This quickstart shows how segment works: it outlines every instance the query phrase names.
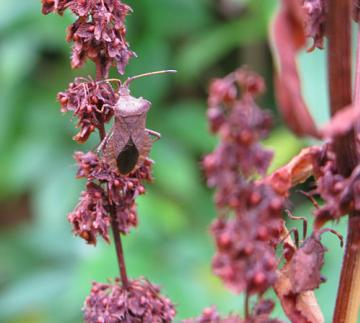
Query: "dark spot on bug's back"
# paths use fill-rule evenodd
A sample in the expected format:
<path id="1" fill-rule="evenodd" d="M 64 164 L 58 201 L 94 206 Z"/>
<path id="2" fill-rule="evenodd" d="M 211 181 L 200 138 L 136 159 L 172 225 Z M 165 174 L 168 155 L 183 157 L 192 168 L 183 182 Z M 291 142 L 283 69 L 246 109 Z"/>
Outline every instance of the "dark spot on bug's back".
<path id="1" fill-rule="evenodd" d="M 119 154 L 116 160 L 117 162 L 117 166 L 121 174 L 126 174 L 132 171 L 136 165 L 139 157 L 139 153 L 138 150 L 131 139 L 130 139 L 125 147 Z"/>

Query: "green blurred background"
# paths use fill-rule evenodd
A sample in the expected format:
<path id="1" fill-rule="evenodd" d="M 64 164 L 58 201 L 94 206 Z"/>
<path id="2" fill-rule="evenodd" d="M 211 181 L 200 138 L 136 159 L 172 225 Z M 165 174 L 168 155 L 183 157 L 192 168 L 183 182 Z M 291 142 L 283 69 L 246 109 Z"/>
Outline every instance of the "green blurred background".
<path id="1" fill-rule="evenodd" d="M 223 76 L 244 63 L 265 77 L 269 89 L 261 102 L 262 106 L 272 110 L 275 118 L 275 129 L 265 144 L 276 150 L 277 156 L 273 164 L 273 168 L 285 163 L 308 142 L 298 140 L 287 131 L 277 116 L 272 87 L 273 68 L 267 39 L 269 32 L 268 26 L 277 4 L 277 0 L 127 0 L 135 12 L 127 18 L 129 43 L 139 58 L 132 59 L 127 69 L 127 76 L 161 69 L 174 68 L 178 70 L 178 75 L 166 75 L 136 81 L 133 85 L 133 94 L 149 99 L 153 104 L 148 121 L 149 128 L 162 132 L 163 139 L 155 144 L 151 156 L 156 162 L 154 169 L 156 182 L 148 187 L 148 193 L 138 201 L 140 224 L 124 241 L 125 253 L 129 276 L 135 278 L 143 275 L 162 287 L 162 292 L 167 295 L 177 304 L 178 319 L 198 315 L 204 307 L 215 304 L 222 313 L 233 311 L 242 312 L 242 298 L 227 291 L 211 273 L 210 265 L 213 252 L 213 244 L 207 229 L 215 214 L 211 191 L 206 188 L 200 166 L 201 157 L 214 148 L 217 140 L 209 135 L 205 118 L 207 87 L 211 78 Z M 81 70 L 71 71 L 69 64 L 70 48 L 64 39 L 66 26 L 73 21 L 73 16 L 41 15 L 40 0 L 22 1 L 0 0 L 0 95 L 1 99 L 0 132 L 0 322 L 53 323 L 81 322 L 81 306 L 94 280 L 104 282 L 118 273 L 114 248 L 102 242 L 95 248 L 74 237 L 66 217 L 76 204 L 84 183 L 74 178 L 76 169 L 72 155 L 75 150 L 87 150 L 96 146 L 96 135 L 84 146 L 77 145 L 70 138 L 76 133 L 69 116 L 61 116 L 55 94 L 64 89 L 78 75 L 94 75 L 94 67 L 91 62 Z M 314 109 L 313 114 L 319 124 L 327 121 L 324 53 L 318 51 L 313 54 L 302 54 L 300 63 L 306 99 Z M 329 279 L 317 293 L 328 323 L 331 319 L 342 254 L 336 238 L 327 235 L 323 240 L 332 252 L 326 255 L 326 265 L 323 272 Z M 310 204 L 295 193 L 291 205 L 297 208 L 296 214 L 311 216 Z M 285 318 L 278 305 L 273 316 Z M 340 231 L 344 233 L 344 224 L 340 224 Z"/>

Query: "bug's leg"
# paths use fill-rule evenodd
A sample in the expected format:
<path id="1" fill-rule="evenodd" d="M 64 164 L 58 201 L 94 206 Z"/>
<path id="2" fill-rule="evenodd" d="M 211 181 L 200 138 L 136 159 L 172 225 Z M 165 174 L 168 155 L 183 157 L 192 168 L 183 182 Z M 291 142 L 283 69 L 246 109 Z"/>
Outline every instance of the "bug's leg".
<path id="1" fill-rule="evenodd" d="M 338 237 L 340 241 L 340 246 L 343 247 L 344 243 L 344 239 L 342 235 L 340 233 L 333 229 L 329 228 L 324 228 L 317 232 L 317 236 L 320 237 L 323 233 L 327 232 L 331 232 L 332 233 Z"/>
<path id="2" fill-rule="evenodd" d="M 297 229 L 295 228 L 293 228 L 291 229 L 287 232 L 287 234 L 279 241 L 279 245 L 280 244 L 284 243 L 289 236 L 291 236 L 291 233 L 295 234 L 294 235 L 295 244 L 298 249 L 299 247 L 299 234 Z"/>
<path id="3" fill-rule="evenodd" d="M 152 164 L 155 164 L 155 161 L 154 160 L 147 157 L 146 160 Z"/>
<path id="4" fill-rule="evenodd" d="M 307 219 L 304 217 L 300 217 L 292 215 L 292 212 L 291 214 L 290 210 L 285 209 L 285 211 L 287 215 L 290 219 L 297 220 L 302 220 L 303 222 L 303 240 L 305 240 L 307 235 Z"/>
<path id="5" fill-rule="evenodd" d="M 160 133 L 149 129 L 145 129 L 145 130 L 148 134 L 154 136 L 152 137 L 156 137 L 155 138 L 154 142 L 160 139 L 161 139 L 161 135 Z"/>
<path id="6" fill-rule="evenodd" d="M 106 135 L 105 137 L 99 145 L 96 150 L 98 155 L 99 153 L 100 155 L 100 153 L 107 144 L 112 137 L 113 135 L 113 129 L 111 129 Z"/>
<path id="7" fill-rule="evenodd" d="M 302 190 L 298 190 L 295 192 L 303 194 L 306 197 L 310 200 L 317 210 L 318 209 L 320 208 L 319 205 L 315 199 L 312 195 L 311 193 L 306 192 Z"/>
<path id="8" fill-rule="evenodd" d="M 101 112 L 102 114 L 105 108 L 106 107 L 110 107 L 110 108 L 112 107 L 108 104 L 103 104 L 101 108 L 102 109 L 98 109 L 96 106 L 95 109 L 96 111 L 101 114 Z"/>

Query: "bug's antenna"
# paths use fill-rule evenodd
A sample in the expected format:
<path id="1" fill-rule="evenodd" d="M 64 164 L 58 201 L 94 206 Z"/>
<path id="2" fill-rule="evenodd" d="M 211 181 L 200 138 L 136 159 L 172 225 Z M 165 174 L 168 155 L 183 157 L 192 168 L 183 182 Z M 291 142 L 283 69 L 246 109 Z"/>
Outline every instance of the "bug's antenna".
<path id="1" fill-rule="evenodd" d="M 124 87 L 128 87 L 130 83 L 134 80 L 138 79 L 139 78 L 156 75 L 159 74 L 173 73 L 177 73 L 177 71 L 175 70 L 163 70 L 159 71 L 156 71 L 142 74 L 130 77 L 125 81 L 123 85 Z"/>
<path id="2" fill-rule="evenodd" d="M 104 83 L 111 82 L 115 82 L 119 84 L 120 87 L 122 84 L 121 80 L 113 78 L 109 78 L 111 79 L 106 79 L 96 82 L 99 83 Z"/>

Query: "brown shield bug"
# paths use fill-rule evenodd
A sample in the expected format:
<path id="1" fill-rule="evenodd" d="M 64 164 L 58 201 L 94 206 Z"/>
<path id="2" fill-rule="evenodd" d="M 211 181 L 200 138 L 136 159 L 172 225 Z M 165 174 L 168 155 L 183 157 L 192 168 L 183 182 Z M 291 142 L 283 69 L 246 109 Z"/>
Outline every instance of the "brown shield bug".
<path id="1" fill-rule="evenodd" d="M 159 133 L 146 128 L 146 117 L 151 105 L 149 101 L 141 97 L 137 99 L 130 94 L 129 86 L 132 81 L 141 77 L 149 76 L 157 74 L 168 73 L 175 73 L 175 70 L 165 70 L 143 74 L 129 78 L 122 84 L 118 79 L 110 79 L 105 81 L 114 81 L 119 82 L 119 98 L 114 107 L 114 123 L 112 128 L 99 146 L 98 151 L 102 151 L 105 159 L 113 169 L 117 170 L 120 174 L 125 175 L 135 170 L 143 164 L 144 160 L 148 157 L 153 141 L 152 136 L 156 137 L 156 140 L 161 138 Z"/>
<path id="2" fill-rule="evenodd" d="M 324 282 L 325 278 L 321 276 L 320 271 L 324 263 L 324 255 L 327 250 L 327 248 L 323 246 L 320 240 L 321 236 L 324 232 L 330 232 L 334 234 L 339 238 L 341 247 L 343 246 L 343 236 L 331 228 L 325 228 L 315 232 L 303 242 L 301 246 L 296 250 L 290 261 L 289 274 L 293 292 L 296 293 L 300 293 L 304 291 L 313 290 L 319 287 L 320 283 Z"/>

